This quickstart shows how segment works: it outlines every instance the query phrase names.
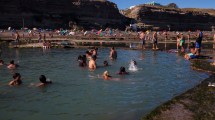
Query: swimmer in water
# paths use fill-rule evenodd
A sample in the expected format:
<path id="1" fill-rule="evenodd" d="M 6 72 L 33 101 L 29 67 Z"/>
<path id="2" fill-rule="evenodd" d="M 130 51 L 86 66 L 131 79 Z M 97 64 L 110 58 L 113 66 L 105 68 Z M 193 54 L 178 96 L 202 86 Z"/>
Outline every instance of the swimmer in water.
<path id="1" fill-rule="evenodd" d="M 96 63 L 95 58 L 93 55 L 90 59 L 89 64 L 89 69 L 95 70 L 97 67 Z"/>
<path id="2" fill-rule="evenodd" d="M 129 65 L 129 70 L 132 71 L 137 71 L 138 70 L 137 66 L 137 62 L 135 60 L 131 60 L 130 64 Z"/>
<path id="3" fill-rule="evenodd" d="M 110 59 L 115 60 L 113 59 L 117 59 L 117 52 L 113 46 L 110 51 L 110 57 L 109 55 Z"/>
<path id="4" fill-rule="evenodd" d="M 186 54 L 184 57 L 187 61 L 188 60 L 192 59 L 197 58 L 196 52 L 195 49 L 195 43 L 191 42 L 190 47 L 190 53 Z"/>
<path id="5" fill-rule="evenodd" d="M 22 76 L 18 73 L 15 73 L 13 76 L 13 80 L 9 82 L 9 84 L 7 85 L 14 86 L 22 84 L 21 77 Z"/>
<path id="6" fill-rule="evenodd" d="M 79 55 L 78 58 L 79 65 L 80 67 L 84 67 L 83 56 Z"/>
<path id="7" fill-rule="evenodd" d="M 52 83 L 52 81 L 47 81 L 45 75 L 41 75 L 39 78 L 40 82 L 37 86 L 38 87 L 42 87 Z"/>
<path id="8" fill-rule="evenodd" d="M 89 59 L 92 57 L 92 53 L 91 53 L 88 51 L 86 51 L 86 58 Z"/>
<path id="9" fill-rule="evenodd" d="M 103 79 L 105 80 L 109 80 L 113 77 L 111 76 L 110 76 L 108 71 L 105 71 L 103 74 Z"/>
<path id="10" fill-rule="evenodd" d="M 9 65 L 6 67 L 9 69 L 15 69 L 18 65 L 17 66 L 14 62 L 14 60 L 11 60 Z"/>
<path id="11" fill-rule="evenodd" d="M 137 62 L 135 60 L 131 60 L 131 64 L 132 63 L 135 65 L 137 65 Z"/>
<path id="12" fill-rule="evenodd" d="M 120 67 L 120 71 L 117 73 L 120 75 L 126 75 L 130 73 L 126 72 L 125 67 L 121 66 L 123 67 Z"/>

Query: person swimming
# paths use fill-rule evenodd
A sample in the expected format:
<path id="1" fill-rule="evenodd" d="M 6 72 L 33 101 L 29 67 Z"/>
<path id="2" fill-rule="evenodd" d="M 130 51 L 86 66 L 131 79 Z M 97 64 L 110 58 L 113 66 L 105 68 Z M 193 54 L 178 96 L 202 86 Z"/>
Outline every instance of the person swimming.
<path id="1" fill-rule="evenodd" d="M 92 53 L 88 51 L 86 51 L 86 58 L 89 59 L 92 57 Z"/>
<path id="2" fill-rule="evenodd" d="M 39 79 L 40 81 L 40 82 L 37 86 L 37 87 L 41 87 L 47 85 L 48 84 L 52 84 L 52 81 L 47 81 L 45 75 L 40 75 Z"/>
<path id="3" fill-rule="evenodd" d="M 189 53 L 184 56 L 184 58 L 188 60 L 192 59 L 197 58 L 195 47 L 195 43 L 191 42 L 190 45 L 190 53 Z"/>
<path id="4" fill-rule="evenodd" d="M 14 69 L 19 66 L 13 62 L 15 61 L 13 60 L 11 60 L 9 65 L 6 67 L 9 69 Z"/>
<path id="5" fill-rule="evenodd" d="M 123 67 L 120 67 L 120 71 L 117 73 L 120 75 L 125 75 L 130 73 L 126 72 L 125 67 L 121 66 Z"/>
<path id="6" fill-rule="evenodd" d="M 110 59 L 115 60 L 113 59 L 117 59 L 117 52 L 113 46 L 110 51 L 110 57 L 109 55 Z"/>
<path id="7" fill-rule="evenodd" d="M 13 86 L 19 85 L 22 84 L 21 75 L 18 73 L 14 73 L 13 78 L 12 82 L 11 80 L 8 85 Z"/>
<path id="8" fill-rule="evenodd" d="M 90 59 L 89 64 L 89 69 L 95 70 L 97 67 L 95 59 L 96 59 L 93 55 Z"/>
<path id="9" fill-rule="evenodd" d="M 105 71 L 103 74 L 103 79 L 105 80 L 109 80 L 113 77 L 111 76 L 110 76 L 108 71 Z"/>
<path id="10" fill-rule="evenodd" d="M 83 55 L 79 55 L 77 60 L 79 63 L 80 68 L 81 67 L 85 67 L 87 65 L 86 61 L 87 61 L 86 55 L 81 56 Z"/>
<path id="11" fill-rule="evenodd" d="M 130 64 L 129 65 L 129 70 L 132 71 L 137 71 L 138 70 L 136 61 L 135 60 L 131 60 Z"/>

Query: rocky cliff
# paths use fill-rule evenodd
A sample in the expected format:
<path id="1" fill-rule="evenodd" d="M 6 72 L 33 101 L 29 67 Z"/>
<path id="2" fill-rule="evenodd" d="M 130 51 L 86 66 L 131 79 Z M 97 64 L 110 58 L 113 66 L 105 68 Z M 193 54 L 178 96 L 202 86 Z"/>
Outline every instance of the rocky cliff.
<path id="1" fill-rule="evenodd" d="M 123 28 L 126 20 L 128 20 L 124 16 L 120 14 L 116 4 L 105 0 L 0 0 L 0 28 L 6 28 L 10 26 L 17 28 L 21 28 L 23 25 L 30 28 L 34 27 L 45 28 L 60 28 L 58 27 L 68 28 L 69 24 L 77 24 L 78 26 L 82 26 L 87 29 L 103 27 L 112 27 L 116 28 L 119 27 Z"/>
<path id="2" fill-rule="evenodd" d="M 163 6 L 157 6 L 143 5 L 139 5 L 130 9 L 124 10 L 123 13 L 126 17 L 132 18 L 137 22 L 140 27 L 152 26 L 154 28 L 162 30 L 194 30 L 198 29 L 207 30 L 211 30 L 211 26 L 215 26 L 215 10 L 211 9 L 194 9 L 188 8 L 190 9 L 185 9 L 171 8 Z"/>

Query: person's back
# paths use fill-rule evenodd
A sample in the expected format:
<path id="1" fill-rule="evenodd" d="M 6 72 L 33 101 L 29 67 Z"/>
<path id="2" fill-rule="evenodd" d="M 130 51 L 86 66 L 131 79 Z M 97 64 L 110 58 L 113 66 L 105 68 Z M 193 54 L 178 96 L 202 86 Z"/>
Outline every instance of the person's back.
<path id="1" fill-rule="evenodd" d="M 14 63 L 14 60 L 11 60 L 9 65 L 6 67 L 9 69 L 15 69 L 17 65 Z"/>
<path id="2" fill-rule="evenodd" d="M 111 48 L 110 57 L 112 59 L 117 59 L 117 52 L 116 52 L 114 47 Z"/>
<path id="3" fill-rule="evenodd" d="M 89 62 L 89 69 L 96 69 L 96 65 L 95 58 L 92 57 Z"/>

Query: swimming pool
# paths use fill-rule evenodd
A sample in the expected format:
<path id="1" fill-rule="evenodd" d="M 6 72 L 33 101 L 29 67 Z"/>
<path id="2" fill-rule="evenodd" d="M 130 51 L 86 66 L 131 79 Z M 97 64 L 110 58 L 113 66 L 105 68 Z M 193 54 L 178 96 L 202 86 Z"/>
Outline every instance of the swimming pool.
<path id="1" fill-rule="evenodd" d="M 86 68 L 79 68 L 77 60 L 78 55 L 84 54 L 87 49 L 52 49 L 48 50 L 38 49 L 3 49 L 1 57 L 6 63 L 13 59 L 19 63 L 20 67 L 13 71 L 8 70 L 6 66 L 0 67 L 0 119 L 3 120 L 25 120 L 36 119 L 45 120 L 49 119 L 54 120 L 109 120 L 134 120 L 139 119 L 154 108 L 173 97 L 182 93 L 196 85 L 202 80 L 208 77 L 207 74 L 191 70 L 189 61 L 184 60 L 184 58 L 173 53 L 168 53 L 160 51 L 141 51 L 117 49 L 118 55 L 118 59 L 114 61 L 109 60 L 109 49 L 105 48 L 99 49 L 97 63 L 100 67 L 94 71 L 90 71 Z M 23 85 L 16 87 L 10 87 L 6 85 L 11 79 L 11 77 L 14 72 L 18 72 L 22 75 Z M 42 73 L 49 79 L 53 81 L 53 84 L 44 88 L 36 88 L 31 85 L 39 82 L 38 78 Z M 111 75 L 118 80 L 116 81 L 105 81 L 99 77 L 105 70 L 108 70 Z M 131 59 L 136 59 L 139 70 L 135 72 L 128 71 L 128 65 Z M 121 66 L 125 66 L 130 75 L 120 76 L 116 74 Z M 103 60 L 107 60 L 111 66 L 106 67 L 102 67 Z"/>

